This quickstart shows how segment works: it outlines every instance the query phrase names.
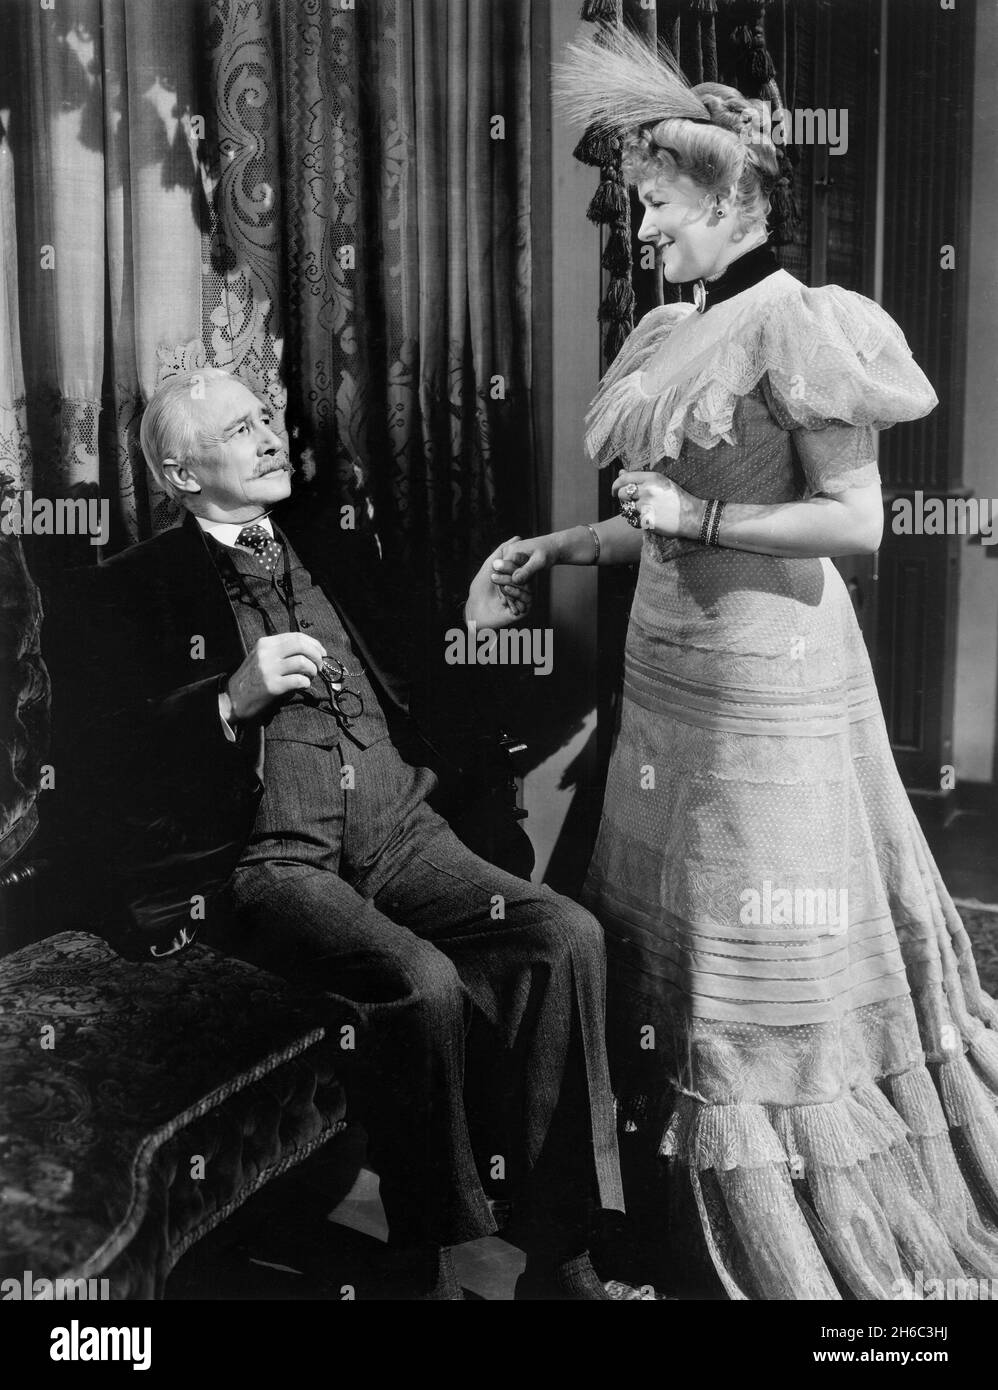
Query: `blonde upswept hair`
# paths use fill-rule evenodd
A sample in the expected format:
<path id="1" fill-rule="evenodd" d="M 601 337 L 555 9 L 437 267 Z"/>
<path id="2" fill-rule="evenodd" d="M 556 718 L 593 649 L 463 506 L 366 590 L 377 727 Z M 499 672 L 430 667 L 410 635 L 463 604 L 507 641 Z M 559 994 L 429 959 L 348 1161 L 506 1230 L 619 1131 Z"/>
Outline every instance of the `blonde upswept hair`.
<path id="1" fill-rule="evenodd" d="M 767 128 L 764 103 L 746 98 L 734 88 L 710 82 L 690 87 L 669 51 L 662 46 L 656 51 L 627 29 L 619 29 L 567 46 L 565 59 L 555 67 L 554 95 L 569 120 L 622 141 L 622 172 L 629 183 L 686 175 L 702 190 L 705 197 L 732 194 L 741 228 L 747 230 L 765 223 L 772 192 L 780 176 L 777 150 Z"/>

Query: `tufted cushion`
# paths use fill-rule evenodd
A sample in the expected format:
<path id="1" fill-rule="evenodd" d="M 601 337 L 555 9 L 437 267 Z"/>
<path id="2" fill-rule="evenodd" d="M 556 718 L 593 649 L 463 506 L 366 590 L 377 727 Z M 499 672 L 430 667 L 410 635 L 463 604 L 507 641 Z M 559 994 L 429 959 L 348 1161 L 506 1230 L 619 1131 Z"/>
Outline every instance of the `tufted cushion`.
<path id="1" fill-rule="evenodd" d="M 318 1021 L 318 1005 L 306 1005 L 284 981 L 203 947 L 151 964 L 124 961 L 94 936 L 67 931 L 0 959 L 0 1277 L 108 1278 L 112 1298 L 158 1297 L 172 1265 L 192 1244 L 270 1179 L 295 1164 L 345 1127 L 343 1093 L 333 1071 L 333 1051 Z"/>

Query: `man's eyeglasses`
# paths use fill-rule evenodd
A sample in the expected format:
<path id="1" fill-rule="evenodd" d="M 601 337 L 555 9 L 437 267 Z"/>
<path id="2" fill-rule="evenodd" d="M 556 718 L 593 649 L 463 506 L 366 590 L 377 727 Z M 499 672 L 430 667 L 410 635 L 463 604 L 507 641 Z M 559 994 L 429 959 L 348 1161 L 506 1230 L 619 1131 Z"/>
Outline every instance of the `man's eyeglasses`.
<path id="1" fill-rule="evenodd" d="M 343 664 L 336 660 L 327 657 L 323 661 L 318 673 L 328 695 L 332 712 L 344 728 L 348 728 L 364 713 L 364 704 L 362 696 L 357 692 L 345 688 L 343 682 L 350 672 Z"/>

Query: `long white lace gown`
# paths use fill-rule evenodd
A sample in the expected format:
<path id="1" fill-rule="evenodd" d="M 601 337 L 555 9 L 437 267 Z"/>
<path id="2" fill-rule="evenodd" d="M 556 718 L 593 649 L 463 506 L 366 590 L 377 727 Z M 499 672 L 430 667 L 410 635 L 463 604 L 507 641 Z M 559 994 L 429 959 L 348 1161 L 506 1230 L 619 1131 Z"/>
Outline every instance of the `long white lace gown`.
<path id="1" fill-rule="evenodd" d="M 609 1034 L 623 1115 L 687 1173 L 707 1248 L 731 1298 L 799 1299 L 937 1297 L 948 1279 L 998 1277 L 998 1009 L 980 987 L 967 934 L 935 867 L 895 767 L 867 653 L 844 582 L 830 560 L 761 556 L 646 536 L 628 633 L 622 713 L 585 900 L 606 928 L 610 965 Z M 589 448 L 598 461 L 660 469 L 700 496 L 773 504 L 878 481 L 873 431 L 929 412 L 937 401 L 894 322 L 870 300 L 833 286 L 811 290 L 779 271 L 701 315 L 684 305 L 655 309 L 642 320 L 604 379 L 587 421 Z"/>

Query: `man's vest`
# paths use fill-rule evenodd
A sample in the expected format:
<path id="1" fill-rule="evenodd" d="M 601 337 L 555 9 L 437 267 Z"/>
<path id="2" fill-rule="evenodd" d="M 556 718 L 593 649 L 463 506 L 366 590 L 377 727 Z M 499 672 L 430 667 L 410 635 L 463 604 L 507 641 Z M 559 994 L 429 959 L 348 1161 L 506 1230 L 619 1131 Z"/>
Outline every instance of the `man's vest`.
<path id="1" fill-rule="evenodd" d="M 241 865 L 289 858 L 339 872 L 353 881 L 372 868 L 391 846 L 406 819 L 423 801 L 436 782 L 431 772 L 405 764 L 391 740 L 385 716 L 337 613 L 285 541 L 299 629 L 322 644 L 329 658 L 344 667 L 343 688 L 360 696 L 364 711 L 346 726 L 333 713 L 327 688 L 317 676 L 309 690 L 297 691 L 272 707 L 265 717 L 264 797 Z M 254 555 L 212 543 L 248 652 L 268 631 L 265 612 L 273 633 L 293 630 L 280 585 L 284 566 L 283 557 L 273 578 Z"/>

